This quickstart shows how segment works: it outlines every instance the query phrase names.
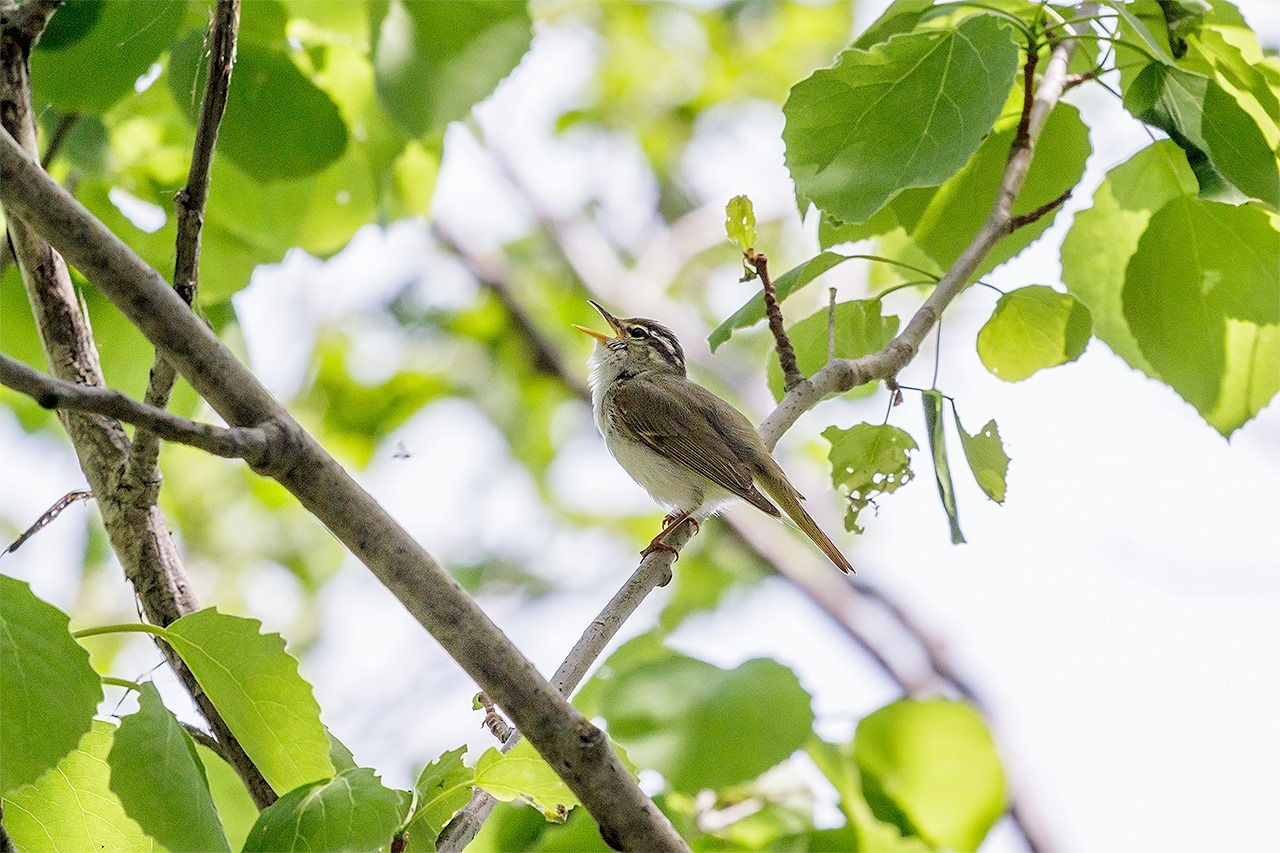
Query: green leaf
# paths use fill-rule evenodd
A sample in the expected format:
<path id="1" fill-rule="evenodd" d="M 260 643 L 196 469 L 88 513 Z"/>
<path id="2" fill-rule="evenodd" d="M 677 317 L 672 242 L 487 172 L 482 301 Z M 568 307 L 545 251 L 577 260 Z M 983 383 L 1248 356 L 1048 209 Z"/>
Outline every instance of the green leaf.
<path id="1" fill-rule="evenodd" d="M 1261 200 L 1274 209 L 1280 206 L 1280 171 L 1275 152 L 1268 143 L 1254 117 L 1213 79 L 1152 62 L 1137 76 L 1125 91 L 1123 104 L 1135 117 L 1164 131 L 1183 149 L 1200 185 L 1202 197 L 1230 202 L 1237 201 L 1236 189 L 1246 197 Z"/>
<path id="2" fill-rule="evenodd" d="M 62 112 L 101 114 L 123 97 L 133 95 L 135 82 L 148 71 L 175 39 L 186 12 L 187 3 L 180 0 L 158 3 L 148 0 L 82 0 L 64 5 L 50 20 L 48 28 L 31 55 L 32 102 L 38 112 L 50 106 Z"/>
<path id="3" fill-rule="evenodd" d="M 860 512 L 873 502 L 877 495 L 891 493 L 912 480 L 908 451 L 917 450 L 918 446 L 909 434 L 896 427 L 863 423 L 847 429 L 831 426 L 821 434 L 832 445 L 829 454 L 834 486 L 846 496 L 849 502 L 845 518 L 845 529 L 859 534 L 865 531 L 857 523 Z"/>
<path id="4" fill-rule="evenodd" d="M 856 838 L 856 843 L 836 846 L 824 846 L 810 849 L 847 849 L 888 853 L 926 853 L 932 848 L 913 835 L 904 836 L 899 825 L 882 821 L 875 815 L 863 794 L 861 775 L 853 756 L 853 744 L 838 746 L 822 740 L 815 736 L 805 745 L 806 752 L 835 789 L 840 797 L 840 809 Z"/>
<path id="5" fill-rule="evenodd" d="M 983 363 L 991 373 L 1008 382 L 1025 380 L 1040 370 L 1074 361 L 1083 353 L 1092 334 L 1092 320 L 1088 308 L 1069 294 L 1061 293 L 1048 286 L 1034 285 L 1007 292 L 1000 297 L 992 315 L 979 331 L 977 338 L 977 351 Z"/>
<path id="6" fill-rule="evenodd" d="M 947 515 L 953 544 L 963 544 L 965 540 L 959 526 L 957 505 L 947 455 L 944 430 L 941 415 L 943 399 L 941 393 L 932 389 L 923 392 L 922 397 L 926 427 L 940 499 Z"/>
<path id="7" fill-rule="evenodd" d="M 749 250 L 754 246 L 757 239 L 756 220 L 751 200 L 746 195 L 739 195 L 730 199 L 726 206 L 726 232 L 729 239 L 734 242 L 745 252 Z"/>
<path id="8" fill-rule="evenodd" d="M 897 316 L 881 317 L 882 305 L 879 299 L 839 302 L 836 307 L 835 335 L 836 339 L 835 353 L 837 358 L 854 358 L 881 350 L 897 333 L 899 321 Z M 829 332 L 828 310 L 823 310 L 793 325 L 787 332 L 797 358 L 798 368 L 806 375 L 811 375 L 827 363 Z M 778 401 L 784 396 L 782 372 L 777 359 L 770 356 L 768 370 L 768 383 Z M 867 393 L 874 389 L 874 385 L 862 386 Z"/>
<path id="9" fill-rule="evenodd" d="M 286 793 L 304 784 L 333 776 L 334 770 L 328 754 L 329 743 L 311 687 L 298 673 L 296 660 L 287 653 L 280 634 L 260 634 L 260 621 L 229 616 L 210 608 L 180 618 L 167 628 L 167 639 L 195 675 L 202 688 L 274 790 Z"/>
<path id="10" fill-rule="evenodd" d="M 110 767 L 110 788 L 118 796 L 126 811 L 146 833 L 170 851 L 229 851 L 230 847 L 217 814 L 203 766 L 192 741 L 173 715 L 164 705 L 153 683 L 147 682 L 141 685 L 138 711 L 124 718 L 116 734 L 107 760 Z"/>
<path id="11" fill-rule="evenodd" d="M 411 800 L 409 793 L 384 787 L 372 769 L 357 768 L 339 774 L 331 779 L 310 783 L 291 790 L 261 813 L 244 846 L 245 853 L 273 851 L 370 851 L 387 847 L 408 811 Z"/>
<path id="12" fill-rule="evenodd" d="M 1280 387 L 1280 262 L 1280 227 L 1275 216 L 1255 207 L 1238 207 L 1179 196 L 1154 213 L 1129 263 L 1123 293 L 1123 313 L 1143 354 L 1163 379 L 1224 435 L 1229 435 L 1267 404 Z"/>
<path id="13" fill-rule="evenodd" d="M 938 185 L 955 173 L 974 153 L 1005 105 L 1015 76 L 1019 51 L 1008 26 L 989 16 L 980 15 L 961 22 L 954 30 L 916 32 L 897 36 L 866 51 L 852 48 L 842 53 L 833 68 L 819 71 L 793 88 L 784 108 L 786 159 L 799 195 L 842 222 L 863 222 L 903 189 Z"/>
<path id="14" fill-rule="evenodd" d="M 1157 37 L 1133 8 L 1130 0 L 1106 0 L 1107 5 L 1118 13 L 1122 24 L 1120 37 L 1124 38 L 1131 34 L 1136 36 L 1147 56 L 1167 65 L 1173 65 L 1175 62 L 1165 41 Z M 1155 4 L 1150 4 L 1153 9 Z"/>
<path id="15" fill-rule="evenodd" d="M 464 746 L 445 753 L 424 768 L 415 784 L 415 809 L 407 824 L 407 852 L 435 851 L 435 842 L 444 827 L 457 811 L 467 804 L 471 797 L 474 784 L 475 771 L 463 764 L 462 758 L 468 749 Z"/>
<path id="16" fill-rule="evenodd" d="M 0 688 L 0 794 L 38 779 L 74 749 L 90 727 L 92 718 L 103 695 L 100 679 L 90 664 L 88 653 L 70 636 L 68 615 L 34 596 L 28 584 L 0 574 Z"/>
<path id="17" fill-rule="evenodd" d="M 532 24 L 524 1 L 496 0 L 489 2 L 408 2 L 400 0 L 374 4 L 374 33 L 373 63 L 378 95 L 385 109 L 410 136 L 418 136 L 463 117 L 515 68 L 531 43 Z"/>
<path id="18" fill-rule="evenodd" d="M 55 769 L 33 783 L 8 791 L 3 798 L 4 825 L 16 848 L 24 853 L 67 853 L 71 851 L 110 851 L 114 853 L 146 853 L 158 849 L 156 844 L 128 814 L 108 784 L 110 771 L 107 760 L 116 726 L 94 719 L 91 729 L 81 738 L 77 747 L 58 762 Z"/>
<path id="19" fill-rule="evenodd" d="M 1160 8 L 1165 18 L 1167 38 L 1175 59 L 1182 59 L 1189 47 L 1187 40 L 1189 36 L 1198 34 L 1202 24 L 1211 7 L 1205 0 L 1159 0 Z"/>
<path id="20" fill-rule="evenodd" d="M 915 28 L 925 13 L 934 8 L 934 0 L 894 0 L 885 10 L 878 19 L 874 22 L 852 43 L 852 47 L 865 50 L 885 41 L 894 36 L 911 31 Z"/>
<path id="21" fill-rule="evenodd" d="M 668 650 L 662 657 L 639 664 L 614 677 L 604 686 L 599 703 L 612 737 L 624 746 L 637 765 L 660 771 L 671 786 L 680 791 L 695 792 L 703 788 L 720 789 L 755 777 L 787 758 L 810 737 L 813 721 L 810 699 L 792 671 L 773 660 L 754 658 L 729 671 Z"/>
<path id="22" fill-rule="evenodd" d="M 854 757 L 861 772 L 864 793 L 876 814 L 935 846 L 962 851 L 974 851 L 1007 808 L 1005 777 L 990 734 L 979 714 L 967 704 L 943 699 L 921 700 L 902 699 L 866 716 L 858 725 L 854 743 Z"/>
<path id="23" fill-rule="evenodd" d="M 474 784 L 497 799 L 507 802 L 519 799 L 529 802 L 541 812 L 547 820 L 561 822 L 571 809 L 579 804 L 577 797 L 537 752 L 527 740 L 523 739 L 506 754 L 492 747 L 481 756 L 475 769 Z"/>
<path id="24" fill-rule="evenodd" d="M 1175 197 L 1196 193 L 1195 178 L 1180 151 L 1172 141 L 1163 140 L 1143 149 L 1109 171 L 1095 193 L 1091 207 L 1076 214 L 1061 247 L 1062 280 L 1069 292 L 1088 306 L 1093 320 L 1094 334 L 1131 366 L 1158 380 L 1159 375 L 1142 354 L 1124 317 L 1121 297 L 1124 287 L 1126 268 L 1153 213 Z M 1097 251 L 1104 244 L 1108 251 Z"/>
<path id="25" fill-rule="evenodd" d="M 990 420 L 976 435 L 970 435 L 963 427 L 953 403 L 952 409 L 956 426 L 966 458 L 979 486 L 987 497 L 998 504 L 1002 504 L 1005 498 L 1007 473 L 1010 460 L 1004 449 L 995 420 Z"/>
<path id="26" fill-rule="evenodd" d="M 260 183 L 300 178 L 319 172 L 340 158 L 348 146 L 348 130 L 336 103 L 303 73 L 287 51 L 244 37 L 238 43 L 232 84 L 228 91 L 226 114 L 219 127 L 216 151 Z M 169 87 L 173 98 L 194 125 L 207 75 L 207 61 L 204 32 L 193 32 L 173 47 L 169 68 Z M 246 8 L 258 8 L 256 2 Z"/>
<path id="27" fill-rule="evenodd" d="M 259 814 L 258 809 L 243 782 L 232 767 L 220 757 L 202 745 L 196 745 L 196 751 L 204 766 L 212 796 L 216 805 L 218 815 L 232 850 L 241 850 Z"/>

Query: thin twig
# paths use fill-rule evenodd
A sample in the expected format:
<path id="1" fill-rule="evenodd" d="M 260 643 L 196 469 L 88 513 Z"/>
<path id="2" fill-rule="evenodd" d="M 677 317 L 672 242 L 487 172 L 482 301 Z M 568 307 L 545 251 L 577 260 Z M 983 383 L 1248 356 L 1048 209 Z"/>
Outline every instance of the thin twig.
<path id="1" fill-rule="evenodd" d="M 214 149 L 225 108 L 235 59 L 241 0 L 218 0 L 209 27 L 207 78 L 197 124 L 187 184 L 175 197 L 177 220 L 176 255 L 173 286 L 183 300 L 203 317 L 198 300 L 198 269 L 204 216 Z M 140 499 L 153 501 L 160 482 L 158 469 L 159 436 L 143 429 L 136 436 L 130 453 L 126 481 L 141 494 Z M 177 376 L 176 370 L 158 351 L 144 397 L 145 403 L 159 409 L 167 407 Z"/>
<path id="2" fill-rule="evenodd" d="M 56 502 L 2 552 L 0 552 L 0 557 L 17 550 L 38 532 L 50 523 L 70 505 L 79 500 L 87 500 L 93 497 L 90 489 L 70 491 Z"/>
<path id="3" fill-rule="evenodd" d="M 794 350 L 784 328 L 783 319 L 773 282 L 769 274 L 767 255 L 749 250 L 743 255 L 761 282 L 768 324 L 775 341 L 780 364 L 783 374 L 783 388 L 788 391 L 805 381 L 805 377 L 798 367 Z"/>
<path id="4" fill-rule="evenodd" d="M 183 722 L 182 727 L 191 738 L 198 744 L 207 748 L 229 763 L 222 744 L 212 735 L 200 728 L 191 724 Z"/>
<path id="5" fill-rule="evenodd" d="M 1064 204 L 1072 195 L 1072 190 L 1068 189 L 1054 199 L 1026 213 L 1017 215 L 1010 218 L 1007 229 L 1010 234 L 1019 229 L 1035 222 Z"/>
<path id="6" fill-rule="evenodd" d="M 67 382 L 42 374 L 7 356 L 0 354 L 0 384 L 31 397 L 45 409 L 87 412 L 137 426 L 168 440 L 188 445 L 221 457 L 243 459 L 256 469 L 265 466 L 272 451 L 272 432 L 267 428 L 224 427 L 193 421 L 137 401 L 119 392 L 109 389 Z"/>
<path id="7" fill-rule="evenodd" d="M 829 291 L 828 320 L 828 336 L 827 359 L 830 362 L 836 358 L 836 307 L 837 289 L 830 286 Z"/>
<path id="8" fill-rule="evenodd" d="M 57 155 L 80 117 L 79 113 L 72 112 L 63 115 L 49 136 L 44 153 L 41 160 L 42 165 L 47 171 L 53 160 Z"/>

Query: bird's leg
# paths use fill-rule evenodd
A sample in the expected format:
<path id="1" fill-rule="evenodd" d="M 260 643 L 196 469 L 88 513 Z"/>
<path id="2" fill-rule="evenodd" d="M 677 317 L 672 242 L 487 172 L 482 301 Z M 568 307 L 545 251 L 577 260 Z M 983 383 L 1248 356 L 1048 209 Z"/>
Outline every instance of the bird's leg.
<path id="1" fill-rule="evenodd" d="M 642 556 L 647 556 L 656 551 L 666 551 L 678 557 L 678 550 L 665 543 L 665 537 L 686 521 L 692 522 L 696 531 L 700 530 L 700 525 L 694 517 L 692 511 L 687 511 L 676 515 L 668 515 L 664 517 L 664 525 L 662 529 L 654 538 L 647 547 L 640 552 Z"/>

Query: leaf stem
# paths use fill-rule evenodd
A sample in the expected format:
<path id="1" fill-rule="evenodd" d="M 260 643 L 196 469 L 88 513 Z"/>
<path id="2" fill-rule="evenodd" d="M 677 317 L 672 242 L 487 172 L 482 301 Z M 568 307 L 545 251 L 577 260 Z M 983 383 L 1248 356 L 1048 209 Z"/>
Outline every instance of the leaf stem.
<path id="1" fill-rule="evenodd" d="M 122 623 L 111 625 L 101 626 L 83 629 L 71 633 L 72 637 L 77 640 L 100 635 L 119 633 L 146 633 L 167 640 L 168 632 L 165 628 L 145 623 Z"/>

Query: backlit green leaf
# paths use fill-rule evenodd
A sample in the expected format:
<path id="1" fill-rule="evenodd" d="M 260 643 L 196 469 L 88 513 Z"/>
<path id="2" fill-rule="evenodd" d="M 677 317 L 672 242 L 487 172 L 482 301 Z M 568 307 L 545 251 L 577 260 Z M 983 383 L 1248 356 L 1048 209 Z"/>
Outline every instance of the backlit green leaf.
<path id="1" fill-rule="evenodd" d="M 547 820 L 562 821 L 570 810 L 579 804 L 577 797 L 552 769 L 527 740 L 523 739 L 505 755 L 496 748 L 491 748 L 483 754 L 477 763 L 474 774 L 474 785 L 505 802 L 520 799 L 527 801 L 541 811 Z"/>
<path id="2" fill-rule="evenodd" d="M 72 750 L 90 728 L 91 720 L 103 695 L 100 679 L 90 664 L 88 652 L 69 635 L 67 614 L 34 596 L 28 584 L 0 574 L 0 688 L 0 793 L 37 780 Z"/>
<path id="3" fill-rule="evenodd" d="M 1041 285 L 1032 285 L 1005 293 L 999 299 L 992 315 L 977 335 L 977 351 L 985 366 L 996 376 L 1006 381 L 1015 382 L 1028 378 L 1039 370 L 1074 361 L 1083 353 L 1091 336 L 1092 324 L 1089 310 L 1072 296 Z"/>
<path id="4" fill-rule="evenodd" d="M 922 393 L 925 421 L 939 496 L 949 521 L 952 544 L 963 544 L 965 540 L 958 523 L 958 509 L 948 460 L 943 423 L 941 416 L 943 401 L 941 393 L 935 390 L 929 390 Z"/>
<path id="5" fill-rule="evenodd" d="M 922 31 L 899 35 L 866 51 L 852 48 L 841 54 L 834 68 L 819 71 L 794 87 L 784 108 L 786 159 L 799 195 L 842 222 L 863 222 L 903 189 L 938 185 L 955 173 L 973 154 L 1001 112 L 1013 84 L 1019 52 L 1010 28 L 992 16 L 980 15 L 966 20 L 953 30 Z"/>
<path id="6" fill-rule="evenodd" d="M 757 239 L 756 226 L 756 219 L 751 201 L 746 195 L 740 195 L 732 198 L 726 205 L 726 232 L 729 239 L 734 242 L 745 252 L 752 248 L 755 244 Z"/>
<path id="7" fill-rule="evenodd" d="M 463 764 L 462 757 L 467 751 L 465 746 L 447 752 L 424 768 L 415 784 L 416 799 L 414 809 L 407 826 L 407 852 L 435 851 L 435 842 L 440 832 L 457 811 L 470 800 L 474 784 L 475 771 Z"/>
<path id="8" fill-rule="evenodd" d="M 821 434 L 831 445 L 829 456 L 832 469 L 833 484 L 849 501 L 845 518 L 845 529 L 859 534 L 865 531 L 857 523 L 860 512 L 873 503 L 876 496 L 893 492 L 913 479 L 908 452 L 919 448 L 910 435 L 897 427 L 862 423 L 848 429 L 829 427 Z"/>
<path id="9" fill-rule="evenodd" d="M 1164 380 L 1224 435 L 1229 435 L 1264 407 L 1280 388 L 1280 270 L 1280 229 L 1275 215 L 1251 206 L 1238 207 L 1179 196 L 1155 213 L 1130 260 L 1122 298 L 1125 317 L 1144 356 Z"/>
<path id="10" fill-rule="evenodd" d="M 611 735 L 624 746 L 638 766 L 656 769 L 678 791 L 695 792 L 703 788 L 717 789 L 753 778 L 787 758 L 810 734 L 813 718 L 810 699 L 791 670 L 770 659 L 753 659 L 729 671 L 669 650 L 659 658 L 632 667 L 607 682 L 599 701 Z"/>
<path id="11" fill-rule="evenodd" d="M 183 617 L 168 627 L 168 640 L 191 670 L 242 746 L 276 792 L 288 792 L 304 784 L 333 776 L 334 769 L 329 757 L 329 744 L 310 685 L 298 674 L 297 661 L 285 651 L 284 640 L 277 634 L 262 634 L 260 621 L 230 616 L 209 608 Z"/>
<path id="12" fill-rule="evenodd" d="M 115 853 L 149 853 L 160 848 L 127 813 L 109 786 L 110 770 L 107 759 L 117 727 L 104 721 L 94 720 L 91 728 L 81 739 L 77 747 L 58 762 L 56 768 L 33 783 L 8 791 L 3 798 L 3 823 L 16 848 L 24 853 L 72 853 L 76 851 L 111 851 Z"/>
<path id="13" fill-rule="evenodd" d="M 126 811 L 149 835 L 170 851 L 226 851 L 230 848 L 214 805 L 204 768 L 192 741 L 173 715 L 163 704 L 153 683 L 147 681 L 141 685 L 138 711 L 124 718 L 116 734 L 108 758 L 111 790 L 118 796 Z"/>
<path id="14" fill-rule="evenodd" d="M 881 350 L 897 333 L 899 318 L 895 315 L 881 317 L 882 304 L 879 299 L 850 301 L 837 304 L 835 323 L 836 358 L 854 358 Z M 827 363 L 829 334 L 828 310 L 823 310 L 795 324 L 788 329 L 788 336 L 794 348 L 799 369 L 806 375 L 811 375 Z M 768 383 L 776 399 L 781 400 L 784 393 L 781 369 L 777 359 L 771 355 L 768 370 Z M 863 386 L 865 393 L 869 393 L 875 385 Z"/>
<path id="15" fill-rule="evenodd" d="M 244 846 L 245 853 L 289 851 L 351 851 L 355 853 L 386 848 L 404 819 L 410 805 L 410 795 L 406 792 L 385 788 L 372 769 L 357 768 L 339 774 L 332 779 L 306 784 L 287 793 L 261 813 Z"/>
<path id="16" fill-rule="evenodd" d="M 213 752 L 202 745 L 197 745 L 196 750 L 205 769 L 211 793 L 217 808 L 218 815 L 232 850 L 241 850 L 247 837 L 258 817 L 259 811 L 241 779 L 233 768 Z"/>
<path id="17" fill-rule="evenodd" d="M 1142 354 L 1124 317 L 1121 296 L 1124 287 L 1126 268 L 1153 213 L 1175 197 L 1194 194 L 1197 185 L 1184 156 L 1172 141 L 1164 140 L 1146 147 L 1110 170 L 1095 193 L 1091 207 L 1076 214 L 1062 245 L 1062 279 L 1068 291 L 1090 308 L 1095 335 L 1131 366 L 1155 378 L 1160 377 Z M 1097 251 L 1104 244 L 1107 251 Z"/>
<path id="18" fill-rule="evenodd" d="M 514 69 L 530 45 L 533 27 L 524 0 L 494 0 L 487 2 L 407 2 L 403 0 L 383 0 L 373 6 L 375 36 L 373 58 L 378 95 L 386 110 L 410 136 L 417 136 L 465 116 L 474 104 L 486 97 L 502 79 Z"/>
<path id="19" fill-rule="evenodd" d="M 859 722 L 854 742 L 854 757 L 861 772 L 863 789 L 873 810 L 881 819 L 898 824 L 904 831 L 940 848 L 964 851 L 975 851 L 1006 808 L 1005 777 L 991 737 L 980 715 L 968 704 L 942 699 L 922 700 L 902 699 L 872 713 Z"/>
<path id="20" fill-rule="evenodd" d="M 991 419 L 976 435 L 970 435 L 963 427 L 953 404 L 953 414 L 966 459 L 980 488 L 994 502 L 1003 503 L 1005 498 L 1007 473 L 1010 460 L 1005 451 L 995 421 Z"/>

